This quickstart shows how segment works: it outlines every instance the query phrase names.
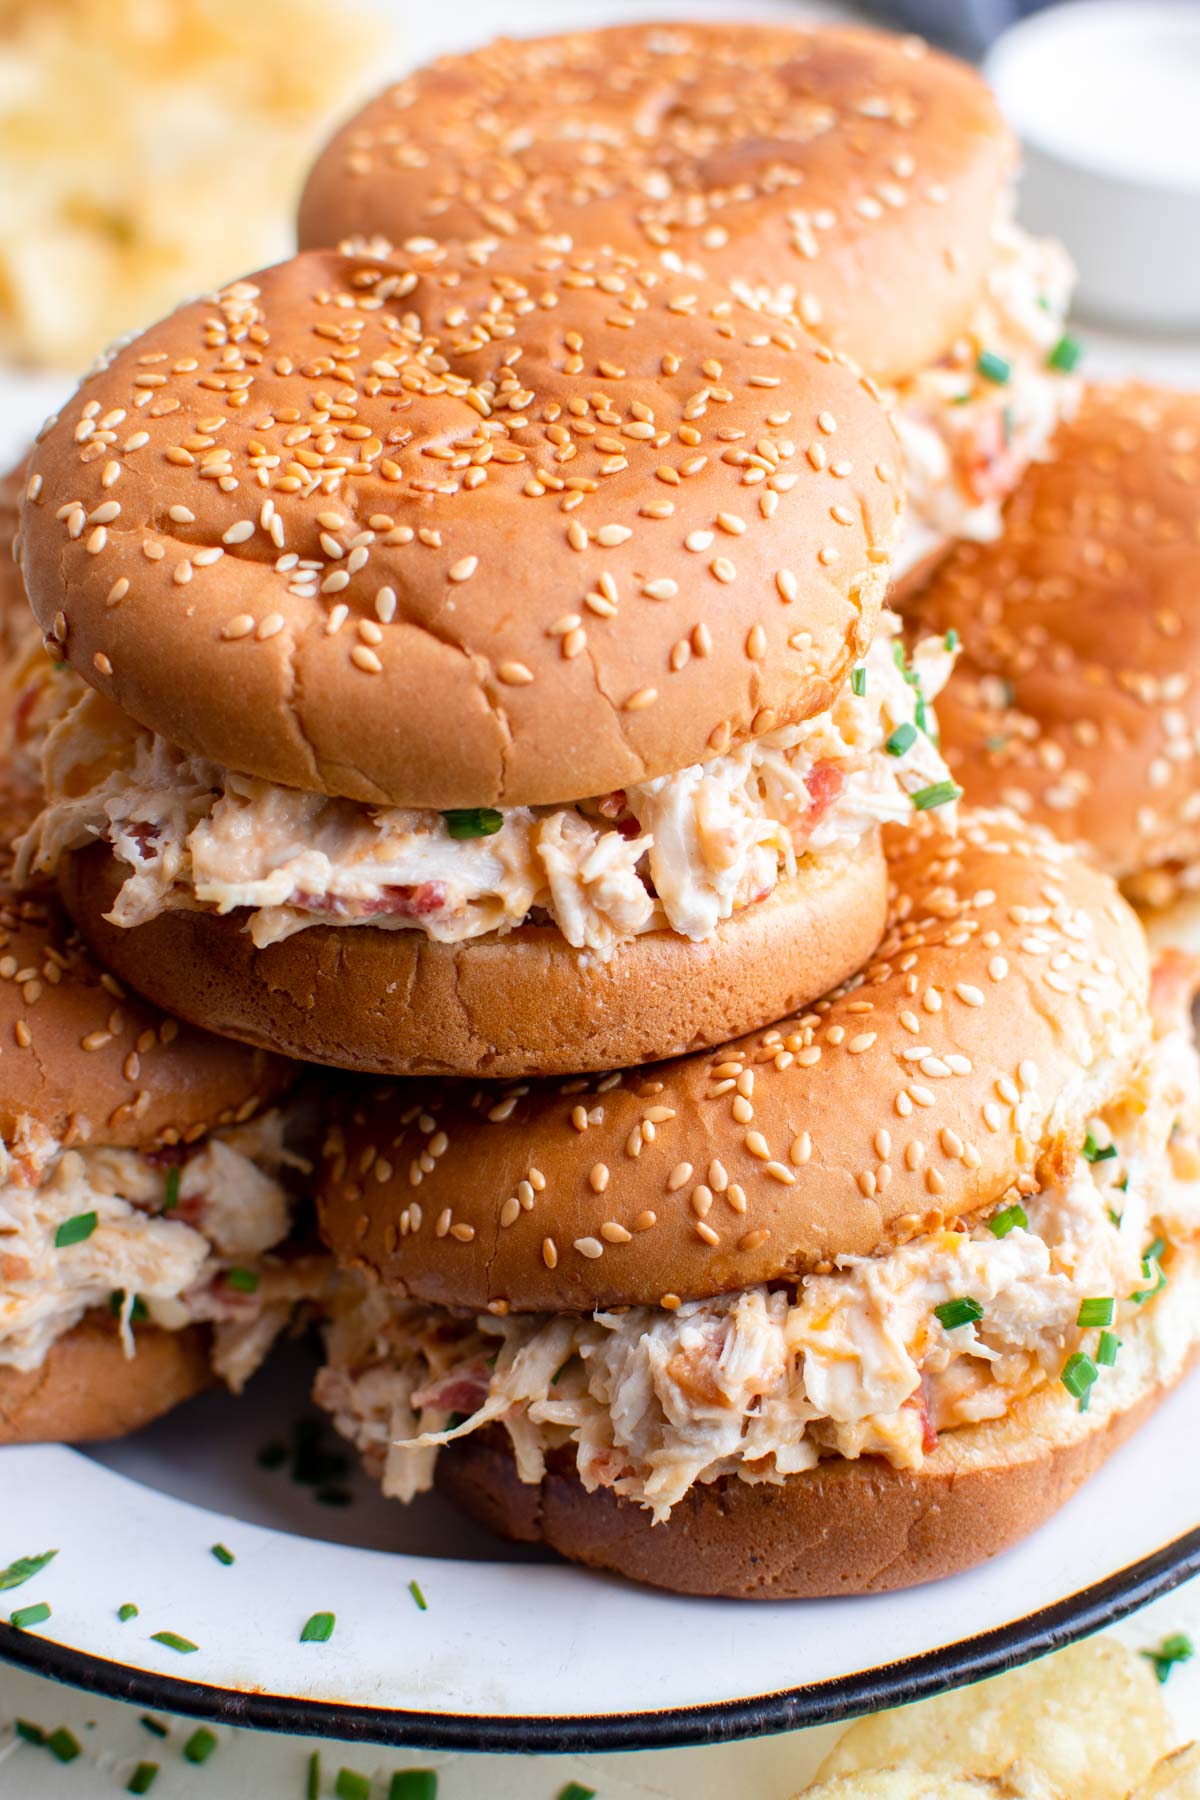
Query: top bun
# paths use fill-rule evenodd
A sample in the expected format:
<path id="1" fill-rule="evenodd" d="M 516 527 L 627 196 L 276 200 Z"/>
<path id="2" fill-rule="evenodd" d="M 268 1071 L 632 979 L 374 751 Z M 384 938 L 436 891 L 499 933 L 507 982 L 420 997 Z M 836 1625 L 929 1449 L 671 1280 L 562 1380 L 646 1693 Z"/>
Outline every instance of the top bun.
<path id="1" fill-rule="evenodd" d="M 31 637 L 34 626 L 17 560 L 19 509 L 20 496 L 28 475 L 27 465 L 23 462 L 0 478 L 0 655 L 8 659 Z"/>
<path id="2" fill-rule="evenodd" d="M 864 1254 L 993 1204 L 1048 1151 L 1081 1141 L 1084 1119 L 1119 1091 L 1149 1037 L 1147 948 L 1136 919 L 1111 882 L 1057 842 L 1006 814 L 963 814 L 957 837 L 924 820 L 889 830 L 893 895 L 891 924 L 877 954 L 859 976 L 800 1016 L 721 1048 L 620 1075 L 509 1088 L 416 1084 L 352 1094 L 330 1136 L 318 1199 L 322 1231 L 340 1262 L 375 1272 L 391 1287 L 426 1300 L 481 1309 L 566 1310 L 700 1298 L 820 1267 L 839 1254 Z"/>
<path id="3" fill-rule="evenodd" d="M 869 384 L 795 326 L 763 319 L 715 285 L 602 257 L 533 256 L 521 275 L 446 257 L 410 265 L 330 252 L 304 255 L 180 308 L 94 372 L 36 445 L 21 523 L 25 581 L 37 616 L 78 672 L 143 725 L 222 764 L 300 788 L 379 803 L 442 808 L 566 802 L 646 780 L 823 709 L 873 634 L 899 524 L 901 485 L 893 427 Z"/>
<path id="4" fill-rule="evenodd" d="M 301 243 L 333 244 L 352 234 L 381 233 L 398 244 L 415 235 L 468 241 L 533 231 L 701 270 L 775 307 L 783 304 L 878 379 L 896 381 L 940 357 L 967 321 L 992 259 L 992 231 L 1016 161 L 1014 140 L 978 74 L 914 40 L 861 29 L 794 29 L 734 22 L 716 25 L 641 24 L 528 41 L 502 40 L 468 55 L 447 56 L 382 93 L 341 129 L 312 169 L 300 208 Z"/>
<path id="5" fill-rule="evenodd" d="M 1086 847 L 1107 870 L 1122 878 L 1171 859 L 1200 856 L 1197 747 L 1200 739 L 1200 522 L 1200 396 L 1130 384 L 1088 388 L 1076 419 L 1058 429 L 1049 461 L 1033 464 L 1006 506 L 1002 536 L 990 544 L 957 546 L 926 589 L 904 608 L 917 630 L 958 630 L 965 652 L 937 704 L 943 750 L 972 802 L 1010 805 Z"/>
<path id="6" fill-rule="evenodd" d="M 296 1079 L 298 1065 L 182 1024 L 127 991 L 84 950 L 56 903 L 45 895 L 21 896 L 0 888 L 0 1140 L 10 1148 L 47 1136 L 66 1145 L 100 1144 L 148 1149 L 193 1141 L 215 1127 L 245 1120 L 284 1092 Z"/>

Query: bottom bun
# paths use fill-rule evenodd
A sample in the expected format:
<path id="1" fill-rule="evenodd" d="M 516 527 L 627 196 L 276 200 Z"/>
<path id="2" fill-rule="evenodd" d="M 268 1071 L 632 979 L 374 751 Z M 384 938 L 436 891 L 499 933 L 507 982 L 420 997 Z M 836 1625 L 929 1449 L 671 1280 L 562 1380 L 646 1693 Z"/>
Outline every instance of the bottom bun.
<path id="1" fill-rule="evenodd" d="M 635 1065 L 708 1047 L 771 1023 L 813 1001 L 862 966 L 879 943 L 885 924 L 887 876 L 878 833 L 848 851 L 803 860 L 796 876 L 722 924 L 712 938 L 696 944 L 667 930 L 646 934 L 620 947 L 607 963 L 573 949 L 554 927 L 533 925 L 448 946 L 415 931 L 317 925 L 256 951 L 239 915 L 170 911 L 129 930 L 106 921 L 122 877 L 107 847 L 98 846 L 64 857 L 59 879 L 64 901 L 88 944 L 116 975 L 166 1009 L 208 1029 L 310 1061 L 356 1070 L 399 1075 L 474 1075 L 498 1078 L 576 1073 Z"/>
<path id="2" fill-rule="evenodd" d="M 145 1326 L 136 1328 L 136 1356 L 126 1358 L 115 1321 L 93 1312 L 52 1346 L 41 1366 L 32 1371 L 0 1368 L 0 1444 L 89 1441 L 119 1437 L 134 1432 L 212 1384 L 209 1332 L 200 1326 L 173 1332 Z"/>
<path id="3" fill-rule="evenodd" d="M 1080 1412 L 1060 1385 L 1043 1387 L 1002 1419 L 948 1431 L 920 1469 L 906 1472 L 872 1456 L 853 1461 L 834 1456 L 780 1483 L 749 1484 L 733 1476 L 691 1489 L 662 1524 L 653 1525 L 647 1511 L 603 1488 L 588 1494 L 577 1477 L 570 1448 L 554 1453 L 540 1485 L 521 1482 L 503 1428 L 493 1427 L 457 1442 L 439 1457 L 436 1477 L 441 1490 L 491 1530 L 517 1541 L 544 1543 L 571 1560 L 676 1592 L 741 1599 L 816 1598 L 908 1588 L 971 1568 L 1016 1543 L 1050 1518 L 1146 1419 L 1185 1370 L 1182 1364 L 1168 1380 L 1149 1382 L 1120 1410 Z"/>

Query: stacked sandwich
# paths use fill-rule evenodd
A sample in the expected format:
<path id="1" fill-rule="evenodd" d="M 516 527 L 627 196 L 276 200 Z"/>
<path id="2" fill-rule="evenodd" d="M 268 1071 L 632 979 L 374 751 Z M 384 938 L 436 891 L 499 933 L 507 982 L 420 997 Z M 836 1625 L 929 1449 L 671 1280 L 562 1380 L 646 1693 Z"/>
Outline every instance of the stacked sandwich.
<path id="1" fill-rule="evenodd" d="M 368 107 L 321 156 L 303 198 L 300 255 L 188 305 L 112 354 L 44 431 L 22 475 L 18 560 L 46 650 L 23 657 L 10 685 L 14 767 L 41 753 L 42 807 L 20 843 L 18 882 L 53 883 L 103 976 L 228 1043 L 229 1068 L 282 1069 L 268 1051 L 338 1068 L 316 1181 L 320 1229 L 339 1267 L 317 1395 L 398 1499 L 437 1481 L 496 1528 L 642 1579 L 702 1593 L 795 1595 L 899 1585 L 968 1565 L 1032 1528 L 1121 1440 L 1188 1365 L 1195 1332 L 1199 1077 L 1182 1011 L 1152 1013 L 1145 934 L 1108 875 L 1016 813 L 970 811 L 940 749 L 933 708 L 965 626 L 902 633 L 885 596 L 1003 527 L 1001 504 L 1077 400 L 1062 257 L 1011 226 L 1012 142 L 979 81 L 955 63 L 879 34 L 738 27 L 635 28 L 496 47 L 424 70 Z M 115 1329 L 217 1321 L 230 1290 L 261 1296 L 255 1345 L 325 1271 L 289 1246 L 280 1227 L 248 1249 L 209 1221 L 207 1261 L 167 1295 L 105 1261 Z M 134 1137 L 30 1184 L 100 1183 L 92 1164 L 198 1137 L 253 1159 L 237 1101 L 161 1121 L 147 1080 Z M 123 1162 L 119 1203 L 168 1231 L 194 1162 L 151 1208 Z M 77 1137 L 43 1121 L 64 1167 Z M 86 1324 L 95 1292 L 51 1312 Z"/>

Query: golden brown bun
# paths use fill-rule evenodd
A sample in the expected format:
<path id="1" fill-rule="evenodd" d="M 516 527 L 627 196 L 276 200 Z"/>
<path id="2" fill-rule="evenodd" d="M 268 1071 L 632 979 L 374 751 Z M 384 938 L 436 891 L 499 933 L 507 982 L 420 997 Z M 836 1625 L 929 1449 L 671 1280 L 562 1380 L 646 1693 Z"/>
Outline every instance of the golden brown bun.
<path id="1" fill-rule="evenodd" d="M 431 808 L 571 801 L 681 768 L 745 738 L 823 710 L 873 634 L 899 520 L 899 453 L 890 421 L 863 379 L 803 333 L 731 301 L 724 287 L 593 258 L 586 270 L 496 274 L 463 260 L 424 270 L 328 252 L 299 257 L 178 310 L 88 379 L 32 452 L 33 496 L 22 508 L 23 567 L 34 610 L 78 672 L 142 724 L 225 765 L 310 791 Z M 93 426 L 119 411 L 126 422 L 101 434 Z M 305 566 L 277 571 L 281 552 Z"/>
<path id="2" fill-rule="evenodd" d="M 634 938 L 605 963 L 574 950 L 555 927 L 534 925 L 453 945 L 433 942 L 417 931 L 318 925 L 256 951 L 240 916 L 171 911 L 132 929 L 115 928 L 104 919 L 122 879 L 118 863 L 101 846 L 64 857 L 59 876 L 65 902 L 95 952 L 125 979 L 175 1013 L 233 1037 L 274 1047 L 306 1060 L 383 1074 L 453 1074 L 505 1078 L 631 1065 L 717 1043 L 801 1005 L 858 968 L 880 940 L 886 913 L 886 873 L 879 841 L 868 839 L 853 851 L 810 858 L 766 899 L 737 913 L 709 939 L 695 944 L 666 929 Z"/>
<path id="3" fill-rule="evenodd" d="M 981 804 L 1010 804 L 1070 840 L 1085 844 L 1107 870 L 1122 877 L 1172 858 L 1200 855 L 1196 746 L 1200 725 L 1200 575 L 1200 396 L 1130 384 L 1088 388 L 1076 420 L 1059 427 L 1048 462 L 1033 464 L 1005 508 L 1003 535 L 990 545 L 959 544 L 907 612 L 918 631 L 957 629 L 966 651 L 937 705 L 944 751 L 970 799 Z"/>
<path id="4" fill-rule="evenodd" d="M 346 1096 L 343 1119 L 332 1128 L 317 1199 L 323 1233 L 340 1262 L 376 1271 L 390 1288 L 432 1301 L 481 1309 L 493 1302 L 521 1310 L 590 1310 L 592 1306 L 708 1296 L 807 1270 L 840 1253 L 863 1254 L 994 1202 L 1023 1170 L 1121 1088 L 1148 1034 L 1146 945 L 1138 922 L 1111 882 L 1047 836 L 1006 815 L 965 816 L 958 837 L 944 835 L 922 814 L 912 829 L 890 828 L 894 898 L 890 930 L 861 977 L 805 1015 L 717 1050 L 621 1076 L 486 1091 L 466 1084 L 413 1084 Z"/>
<path id="5" fill-rule="evenodd" d="M 947 1431 L 919 1471 L 903 1471 L 874 1456 L 851 1461 L 835 1456 L 778 1484 L 748 1484 L 733 1476 L 690 1489 L 664 1523 L 653 1525 L 648 1511 L 604 1488 L 587 1494 L 575 1472 L 571 1450 L 555 1452 L 540 1486 L 519 1480 L 507 1437 L 499 1426 L 460 1440 L 438 1457 L 437 1486 L 483 1523 L 505 1537 L 546 1544 L 570 1559 L 672 1591 L 745 1599 L 813 1598 L 907 1588 L 973 1567 L 1020 1541 L 1053 1515 L 1146 1420 L 1169 1390 L 1153 1383 L 1124 1411 L 1080 1413 L 1060 1385 L 1044 1387 L 1018 1405 L 1005 1419 Z"/>
<path id="6" fill-rule="evenodd" d="M 15 553 L 18 529 L 20 497 L 28 471 L 23 461 L 0 479 L 0 657 L 9 658 L 28 636 L 33 623 Z"/>
<path id="7" fill-rule="evenodd" d="M 143 1325 L 135 1332 L 136 1356 L 127 1360 L 114 1320 L 93 1312 L 51 1347 L 39 1369 L 30 1372 L 0 1368 L 0 1444 L 90 1441 L 118 1437 L 137 1430 L 209 1386 L 213 1381 L 207 1329 L 192 1326 L 175 1333 Z"/>
<path id="8" fill-rule="evenodd" d="M 152 1148 L 163 1143 L 189 1142 L 216 1127 L 250 1115 L 286 1091 L 299 1071 L 283 1058 L 238 1046 L 179 1022 L 131 995 L 90 957 L 51 895 L 18 897 L 0 887 L 0 1139 L 11 1146 L 20 1139 L 22 1121 L 30 1121 L 60 1141 Z"/>
<path id="9" fill-rule="evenodd" d="M 861 29 L 792 29 L 734 22 L 711 25 L 639 25 L 526 41 L 501 40 L 466 56 L 447 56 L 379 95 L 343 127 L 314 166 L 299 211 L 302 244 L 332 244 L 351 234 L 474 240 L 527 232 L 567 234 L 577 243 L 667 259 L 775 297 L 785 290 L 810 325 L 880 379 L 898 379 L 937 359 L 954 339 L 979 295 L 992 254 L 991 230 L 1015 161 L 1015 144 L 986 87 L 970 69 L 912 40 Z"/>

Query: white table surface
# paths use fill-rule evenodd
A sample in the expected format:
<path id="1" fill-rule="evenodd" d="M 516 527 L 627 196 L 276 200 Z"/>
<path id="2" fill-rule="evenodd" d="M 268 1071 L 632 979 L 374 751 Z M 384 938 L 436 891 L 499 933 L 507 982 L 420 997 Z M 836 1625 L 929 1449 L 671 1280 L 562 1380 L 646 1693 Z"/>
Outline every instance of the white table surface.
<path id="1" fill-rule="evenodd" d="M 195 1721 L 173 1721 L 166 1741 L 153 1736 L 140 1724 L 138 1709 L 92 1697 L 0 1664 L 0 1800 L 94 1800 L 122 1792 L 138 1760 L 160 1763 L 152 1800 L 301 1800 L 311 1751 L 320 1750 L 324 1775 L 322 1796 L 332 1795 L 336 1771 L 344 1766 L 374 1778 L 373 1795 L 385 1795 L 389 1773 L 407 1766 L 437 1769 L 441 1800 L 551 1800 L 572 1778 L 595 1789 L 600 1800 L 783 1800 L 808 1778 L 838 1733 L 836 1726 L 705 1749 L 568 1757 L 522 1758 L 402 1753 L 217 1727 L 218 1748 L 207 1765 L 191 1766 L 180 1753 Z M 454 8 L 408 6 L 404 26 L 410 61 L 469 45 L 503 30 L 516 34 L 562 29 L 564 17 L 559 0 L 459 0 Z M 1087 373 L 1129 376 L 1200 388 L 1200 341 L 1154 340 L 1084 330 Z M 70 377 L 17 375 L 0 370 L 0 468 L 16 458 L 44 415 L 71 389 Z M 1168 1595 L 1118 1628 L 1118 1635 L 1138 1648 L 1155 1644 L 1170 1632 L 1186 1631 L 1200 1643 L 1199 1580 Z M 642 16 L 665 17 L 728 16 L 734 9 L 726 0 L 574 0 L 573 24 Z M 68 1767 L 13 1738 L 10 1723 L 21 1716 L 50 1729 L 66 1724 L 84 1747 L 84 1754 Z M 1200 1658 L 1173 1673 L 1167 1693 L 1182 1738 L 1200 1735 Z M 802 9 L 781 2 L 737 9 L 739 15 L 795 15 Z M 835 16 L 850 9 L 833 5 L 803 7 L 808 14 Z"/>

